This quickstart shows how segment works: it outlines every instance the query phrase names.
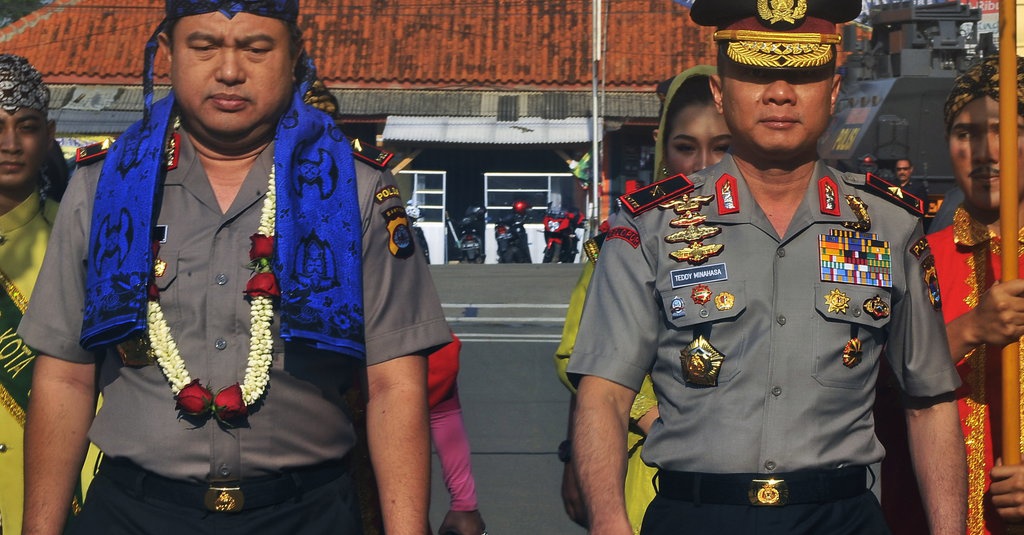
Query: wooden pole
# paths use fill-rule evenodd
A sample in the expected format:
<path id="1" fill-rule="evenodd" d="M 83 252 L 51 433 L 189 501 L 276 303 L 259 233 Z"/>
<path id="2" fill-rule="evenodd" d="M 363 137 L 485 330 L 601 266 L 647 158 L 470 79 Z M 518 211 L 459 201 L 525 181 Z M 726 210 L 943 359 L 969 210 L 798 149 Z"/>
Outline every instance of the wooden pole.
<path id="1" fill-rule="evenodd" d="M 1018 222 L 1018 139 L 1016 33 L 1016 9 L 1015 0 L 1001 0 L 999 11 L 999 61 L 1000 159 L 1000 227 L 1002 242 L 1002 281 L 1009 281 L 1018 278 L 1017 236 L 1019 227 Z M 1021 464 L 1020 427 L 1021 409 L 1019 356 L 1019 343 L 1015 342 L 1002 349 L 1003 427 L 1002 451 L 1004 463 L 1010 465 Z"/>

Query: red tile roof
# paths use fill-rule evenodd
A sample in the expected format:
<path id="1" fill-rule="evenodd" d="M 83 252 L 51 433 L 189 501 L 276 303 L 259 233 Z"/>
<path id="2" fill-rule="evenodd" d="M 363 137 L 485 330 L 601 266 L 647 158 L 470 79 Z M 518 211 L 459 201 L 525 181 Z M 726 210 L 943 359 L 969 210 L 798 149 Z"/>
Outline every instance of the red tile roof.
<path id="1" fill-rule="evenodd" d="M 369 88 L 408 88 L 587 89 L 591 83 L 591 0 L 303 0 L 300 22 L 322 77 L 330 87 Z M 0 30 L 0 51 L 26 56 L 51 83 L 137 84 L 141 78 L 143 45 L 162 17 L 163 0 L 58 0 Z M 606 88 L 650 91 L 657 82 L 695 63 L 714 61 L 709 29 L 693 25 L 686 9 L 671 0 L 605 0 L 606 51 L 603 61 Z M 158 62 L 157 73 L 167 72 L 162 62 Z"/>

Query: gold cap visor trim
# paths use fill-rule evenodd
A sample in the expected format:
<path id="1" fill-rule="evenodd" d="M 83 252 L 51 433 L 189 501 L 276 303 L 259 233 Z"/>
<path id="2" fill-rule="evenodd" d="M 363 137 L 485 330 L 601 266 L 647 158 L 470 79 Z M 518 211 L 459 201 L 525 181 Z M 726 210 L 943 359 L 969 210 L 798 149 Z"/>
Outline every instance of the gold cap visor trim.
<path id="1" fill-rule="evenodd" d="M 826 65 L 834 58 L 835 50 L 834 45 L 841 42 L 841 36 L 834 34 L 767 32 L 748 30 L 721 30 L 714 33 L 715 41 L 730 41 L 727 45 L 725 53 L 731 60 L 743 65 L 765 68 L 812 68 Z"/>

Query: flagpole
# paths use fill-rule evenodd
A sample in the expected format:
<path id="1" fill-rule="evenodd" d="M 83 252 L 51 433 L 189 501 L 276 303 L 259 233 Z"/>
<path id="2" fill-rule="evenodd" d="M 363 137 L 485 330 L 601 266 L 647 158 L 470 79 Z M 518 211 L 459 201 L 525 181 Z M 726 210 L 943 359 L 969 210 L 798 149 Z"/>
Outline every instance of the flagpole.
<path id="1" fill-rule="evenodd" d="M 1002 282 L 1018 279 L 1018 259 L 1016 241 L 1019 228 L 1017 195 L 1018 159 L 1018 117 L 1016 41 L 1016 0 L 1000 0 L 999 19 L 999 70 L 1000 150 L 1000 226 L 1002 241 Z M 1020 428 L 1021 408 L 1020 383 L 1019 343 L 1015 342 L 1003 348 L 1002 354 L 1003 420 L 1002 458 L 1006 465 L 1015 465 L 1021 463 Z"/>
<path id="2" fill-rule="evenodd" d="M 592 123 L 591 127 L 592 139 L 592 144 L 590 162 L 590 185 L 592 193 L 591 221 L 590 236 L 596 235 L 600 217 L 600 188 L 601 170 L 600 143 L 601 139 L 599 103 L 598 97 L 600 65 L 602 53 L 601 0 L 592 0 L 592 97 L 591 101 L 592 111 Z"/>

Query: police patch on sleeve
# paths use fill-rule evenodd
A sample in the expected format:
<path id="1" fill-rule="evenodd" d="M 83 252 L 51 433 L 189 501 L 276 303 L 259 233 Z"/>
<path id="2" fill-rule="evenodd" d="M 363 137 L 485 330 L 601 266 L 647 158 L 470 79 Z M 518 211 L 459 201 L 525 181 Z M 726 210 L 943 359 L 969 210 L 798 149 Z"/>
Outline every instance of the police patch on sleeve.
<path id="1" fill-rule="evenodd" d="M 389 250 L 393 256 L 404 259 L 412 256 L 415 251 L 414 243 L 411 231 L 404 207 L 400 206 L 396 206 L 383 211 L 381 214 L 385 219 L 385 223 L 388 233 L 388 242 Z"/>
<path id="2" fill-rule="evenodd" d="M 928 294 L 932 307 L 936 310 L 941 310 L 941 298 L 939 284 L 933 255 L 929 254 L 921 263 L 922 272 L 923 278 L 928 290 Z"/>
<path id="3" fill-rule="evenodd" d="M 607 235 L 607 240 L 619 239 L 625 241 L 635 249 L 640 245 L 640 236 L 635 230 L 625 227 L 617 227 L 610 229 Z"/>
<path id="4" fill-rule="evenodd" d="M 400 196 L 399 188 L 393 185 L 389 185 L 384 187 L 377 191 L 374 195 L 374 199 L 377 204 L 381 204 L 387 200 L 391 198 L 396 198 Z"/>
<path id="5" fill-rule="evenodd" d="M 929 245 L 926 237 L 923 236 L 918 240 L 911 246 L 910 251 L 916 259 L 921 259 L 923 253 L 929 249 Z"/>

